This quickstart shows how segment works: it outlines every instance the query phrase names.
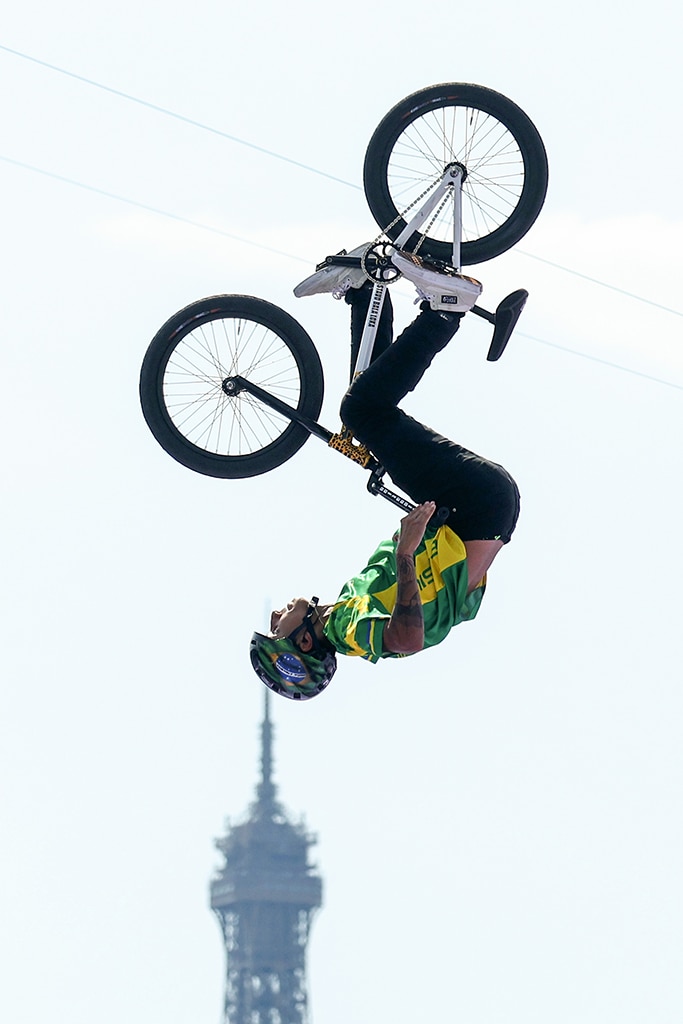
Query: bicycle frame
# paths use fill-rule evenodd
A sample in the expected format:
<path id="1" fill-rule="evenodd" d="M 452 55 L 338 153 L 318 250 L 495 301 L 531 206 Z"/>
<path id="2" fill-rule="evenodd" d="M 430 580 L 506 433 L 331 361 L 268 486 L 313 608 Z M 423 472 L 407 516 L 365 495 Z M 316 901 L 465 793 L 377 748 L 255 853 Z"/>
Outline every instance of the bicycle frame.
<path id="1" fill-rule="evenodd" d="M 441 178 L 428 199 L 406 225 L 393 244 L 395 248 L 401 249 L 415 232 L 428 229 L 430 216 L 437 214 L 449 197 L 449 192 L 452 191 L 454 212 L 453 217 L 453 267 L 460 273 L 460 254 L 462 223 L 462 184 L 466 169 L 460 164 L 454 163 L 447 166 Z M 387 286 L 380 282 L 375 282 L 372 296 L 365 323 L 353 376 L 363 371 L 370 364 Z M 334 258 L 329 262 L 334 266 Z"/>
<path id="2" fill-rule="evenodd" d="M 302 427 L 334 449 L 370 471 L 371 475 L 367 487 L 370 493 L 381 496 L 406 512 L 416 507 L 411 502 L 387 488 L 381 481 L 385 470 L 365 446 L 355 441 L 350 431 L 344 426 L 340 432 L 334 433 L 317 422 L 310 419 L 247 379 L 236 375 L 223 382 L 223 389 L 230 398 L 242 391 L 246 391 L 269 408 Z M 401 249 L 415 232 L 426 233 L 431 222 L 450 199 L 453 204 L 453 265 L 459 273 L 462 221 L 462 185 L 466 172 L 460 163 L 452 163 L 446 167 L 440 180 L 428 192 L 428 197 L 392 244 L 395 249 Z M 383 280 L 375 280 L 361 339 L 358 356 L 352 374 L 352 378 L 367 368 L 371 362 L 387 286 Z M 363 264 L 358 257 L 333 256 L 326 260 L 327 266 L 346 265 L 357 267 Z"/>
<path id="3" fill-rule="evenodd" d="M 481 264 L 509 250 L 532 227 L 543 205 L 548 183 L 548 159 L 542 139 L 525 112 L 506 97 L 482 86 L 455 82 L 430 86 L 405 97 L 381 119 L 367 146 L 363 167 L 363 192 L 380 235 L 350 255 L 327 256 L 316 268 L 317 273 L 294 288 L 297 297 L 328 290 L 350 272 L 354 285 L 365 284 L 362 319 L 354 322 L 352 378 L 365 371 L 377 354 L 387 287 L 402 274 L 423 287 L 432 310 L 470 311 L 494 327 L 486 359 L 493 362 L 501 357 L 528 296 L 523 288 L 509 294 L 490 313 L 475 304 L 482 285 L 459 270 L 463 266 Z M 175 460 L 193 471 L 217 478 L 238 479 L 272 471 L 293 456 L 312 433 L 375 474 L 376 461 L 342 425 L 336 435 L 315 422 L 323 405 L 324 371 L 316 345 L 301 324 L 285 310 L 256 296 L 224 294 L 197 300 L 171 316 L 156 333 L 146 351 L 140 373 L 140 399 L 144 417 L 157 442 Z M 245 377 L 261 385 L 253 388 Z"/>

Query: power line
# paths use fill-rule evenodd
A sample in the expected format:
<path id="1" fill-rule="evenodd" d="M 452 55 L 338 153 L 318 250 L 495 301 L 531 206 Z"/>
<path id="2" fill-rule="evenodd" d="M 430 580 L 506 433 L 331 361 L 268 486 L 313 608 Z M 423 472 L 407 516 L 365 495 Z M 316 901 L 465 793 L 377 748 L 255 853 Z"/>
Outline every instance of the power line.
<path id="1" fill-rule="evenodd" d="M 0 155 L 0 161 L 40 175 L 93 193 L 178 222 L 225 237 L 256 248 L 302 263 L 310 264 L 310 260 L 251 240 L 224 230 L 126 197 L 35 166 L 24 162 Z M 517 331 L 519 336 L 578 357 L 590 360 L 633 375 L 667 386 L 683 390 L 682 386 L 576 350 Z"/>
<path id="2" fill-rule="evenodd" d="M 360 186 L 304 163 L 243 139 L 211 126 L 140 98 L 57 66 L 32 56 L 0 44 L 1 50 L 65 76 L 172 118 L 252 149 L 302 169 L 359 190 Z"/>
<path id="3" fill-rule="evenodd" d="M 275 160 L 281 160 L 285 163 L 336 182 L 345 185 L 350 188 L 360 189 L 360 185 L 315 167 L 279 153 L 269 150 L 263 146 L 231 134 L 219 128 L 215 128 L 193 118 L 189 118 L 170 110 L 166 107 L 123 91 L 102 83 L 59 67 L 23 51 L 12 49 L 13 47 L 0 45 L 0 50 L 24 60 L 28 60 L 41 68 L 45 68 L 58 74 L 101 90 L 110 94 L 137 104 L 157 113 L 200 129 L 221 137 L 245 146 Z M 651 300 L 642 295 L 638 295 L 634 292 L 630 292 L 623 288 L 619 288 L 615 285 L 610 285 L 590 275 L 544 258 L 520 249 L 514 250 L 521 256 L 538 261 L 563 272 L 572 274 L 575 278 L 579 278 L 592 284 L 627 297 L 673 314 L 675 316 L 683 316 L 682 311 Z M 125 200 L 121 202 L 129 202 L 135 206 L 140 206 L 144 209 L 150 209 L 154 212 L 160 212 L 167 217 L 173 217 L 173 214 L 144 207 L 131 200 Z M 238 236 L 232 236 L 227 232 L 216 230 L 220 234 L 224 234 L 228 238 L 238 239 Z M 195 224 L 207 230 L 215 230 L 207 225 Z M 239 239 L 249 245 L 255 245 L 245 239 Z M 85 189 L 91 186 L 80 184 Z M 193 220 L 185 222 L 196 224 Z M 181 217 L 177 217 L 178 220 L 185 220 Z M 42 170 L 38 173 L 47 173 Z M 300 259 L 296 256 L 292 259 Z"/>
<path id="4" fill-rule="evenodd" d="M 255 242 L 249 239 L 210 225 L 176 214 L 158 208 L 79 181 L 35 166 L 24 162 L 0 155 L 0 160 L 6 163 L 105 197 L 191 226 L 203 230 L 229 238 L 235 241 L 304 263 L 310 264 L 310 260 L 305 259 L 264 244 Z"/>
<path id="5" fill-rule="evenodd" d="M 307 164 L 261 146 L 151 102 L 106 85 L 15 49 L 0 44 L 0 50 L 37 65 L 177 120 L 249 148 L 307 171 L 360 191 L 360 186 Z M 650 299 L 523 250 L 515 249 L 518 254 L 545 264 L 570 275 L 578 277 L 596 285 L 683 318 L 683 312 L 656 302 Z M 172 218 L 172 214 L 148 208 Z M 216 231 L 229 237 L 238 238 L 225 232 Z M 140 205 L 131 200 L 121 199 L 134 205 Z M 205 225 L 195 225 L 210 230 L 215 230 Z M 248 244 L 256 244 L 244 239 L 238 239 Z M 79 187 L 90 188 L 86 184 Z M 185 220 L 181 216 L 177 220 Z"/>
<path id="6" fill-rule="evenodd" d="M 543 263 L 557 269 L 633 299 L 647 304 L 677 316 L 683 317 L 683 312 L 656 302 L 652 300 L 616 286 L 606 283 L 595 278 L 533 254 L 517 249 L 515 251 L 519 254 Z"/>
<path id="7" fill-rule="evenodd" d="M 626 373 L 666 386 L 683 391 L 683 386 L 664 379 L 622 365 L 611 361 L 607 360 L 555 343 L 528 334 L 522 331 L 515 330 L 515 335 L 578 357 L 583 358 Z"/>
<path id="8" fill-rule="evenodd" d="M 0 154 L 0 160 L 14 166 L 172 220 L 302 263 L 310 264 L 310 260 L 252 240 L 206 223 L 200 222 L 56 173 Z M 153 104 L 68 71 L 0 44 L 0 49 L 37 64 L 149 108 L 297 166 L 354 188 L 358 186 L 317 169 L 198 122 Z M 520 336 L 552 348 L 682 391 L 683 386 L 585 353 L 520 332 Z M 683 316 L 681 312 L 561 265 L 522 250 L 515 250 L 520 254 L 613 291 L 663 310 L 677 316 Z"/>

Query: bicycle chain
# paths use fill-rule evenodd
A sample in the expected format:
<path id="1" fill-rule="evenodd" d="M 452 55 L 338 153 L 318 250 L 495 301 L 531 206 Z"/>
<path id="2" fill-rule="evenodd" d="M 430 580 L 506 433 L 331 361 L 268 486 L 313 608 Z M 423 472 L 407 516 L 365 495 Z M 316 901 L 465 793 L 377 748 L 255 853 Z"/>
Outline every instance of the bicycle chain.
<path id="1" fill-rule="evenodd" d="M 435 222 L 445 205 L 451 198 L 448 192 L 446 192 L 442 201 L 437 208 L 429 222 L 421 235 L 417 245 L 413 251 L 415 255 L 421 246 L 431 227 Z"/>
<path id="2" fill-rule="evenodd" d="M 372 243 L 372 247 L 382 240 L 382 235 L 388 235 L 389 230 L 393 227 L 401 220 L 406 220 L 405 214 L 424 199 L 439 183 L 440 179 L 436 179 L 401 212 L 384 228 Z M 439 206 L 436 212 L 425 229 L 421 234 L 417 244 L 413 251 L 415 255 L 422 245 L 429 229 L 432 225 L 443 207 L 448 195 L 446 194 L 444 201 Z"/>

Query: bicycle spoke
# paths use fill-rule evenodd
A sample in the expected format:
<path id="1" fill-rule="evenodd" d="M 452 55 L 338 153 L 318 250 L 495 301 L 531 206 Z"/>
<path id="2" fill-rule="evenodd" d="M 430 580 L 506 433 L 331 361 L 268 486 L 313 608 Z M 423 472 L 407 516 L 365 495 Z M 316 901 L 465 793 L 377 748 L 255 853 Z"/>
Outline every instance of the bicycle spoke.
<path id="1" fill-rule="evenodd" d="M 429 112 L 415 119 L 401 134 L 389 161 L 387 172 L 388 186 L 397 209 L 403 214 L 425 189 L 440 178 L 446 166 L 453 161 L 461 162 L 468 170 L 463 187 L 463 240 L 473 240 L 492 232 L 509 218 L 519 202 L 524 182 L 524 162 L 518 146 L 509 130 L 496 118 L 474 108 L 452 105 Z M 430 236 L 448 241 L 452 238 L 453 226 L 450 211 L 442 210 L 435 218 L 429 229 Z"/>
<path id="2" fill-rule="evenodd" d="M 226 456 L 245 455 L 262 449 L 277 439 L 289 425 L 288 420 L 245 393 L 229 398 L 221 387 L 227 377 L 239 375 L 247 377 L 295 408 L 299 399 L 301 385 L 297 366 L 290 351 L 277 334 L 254 321 L 232 317 L 222 317 L 203 324 L 188 333 L 176 346 L 167 364 L 163 380 L 164 403 L 175 427 L 196 446 L 214 454 Z"/>

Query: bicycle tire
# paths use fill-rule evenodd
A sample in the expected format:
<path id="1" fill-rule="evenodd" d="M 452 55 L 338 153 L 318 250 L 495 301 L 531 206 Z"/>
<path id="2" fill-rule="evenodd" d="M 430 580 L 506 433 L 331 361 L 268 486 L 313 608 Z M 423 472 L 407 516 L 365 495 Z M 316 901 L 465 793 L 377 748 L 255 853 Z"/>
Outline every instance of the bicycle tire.
<path id="1" fill-rule="evenodd" d="M 198 300 L 179 311 L 162 326 L 150 344 L 143 361 L 140 376 L 140 399 L 144 418 L 160 446 L 180 464 L 203 475 L 222 478 L 244 478 L 266 473 L 290 459 L 310 436 L 309 431 L 266 406 L 245 392 L 229 397 L 221 387 L 225 378 L 239 374 L 265 389 L 313 420 L 319 416 L 323 397 L 323 372 L 318 352 L 304 328 L 284 310 L 264 300 L 246 295 L 219 295 Z"/>
<path id="2" fill-rule="evenodd" d="M 390 110 L 377 127 L 367 147 L 363 171 L 365 195 L 372 214 L 383 232 L 394 241 L 407 224 L 402 214 L 429 186 L 440 180 L 446 165 L 456 160 L 468 170 L 463 185 L 463 221 L 461 265 L 468 265 L 488 261 L 516 244 L 533 225 L 543 205 L 548 186 L 548 161 L 542 138 L 528 116 L 510 99 L 486 87 L 461 83 L 447 83 L 426 88 L 408 96 Z M 419 251 L 452 263 L 452 218 L 443 217 L 428 228 Z M 404 247 L 414 251 L 421 237 L 416 232 Z"/>

